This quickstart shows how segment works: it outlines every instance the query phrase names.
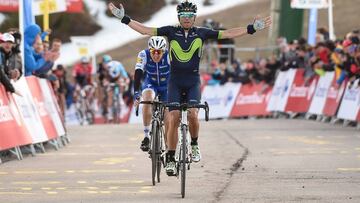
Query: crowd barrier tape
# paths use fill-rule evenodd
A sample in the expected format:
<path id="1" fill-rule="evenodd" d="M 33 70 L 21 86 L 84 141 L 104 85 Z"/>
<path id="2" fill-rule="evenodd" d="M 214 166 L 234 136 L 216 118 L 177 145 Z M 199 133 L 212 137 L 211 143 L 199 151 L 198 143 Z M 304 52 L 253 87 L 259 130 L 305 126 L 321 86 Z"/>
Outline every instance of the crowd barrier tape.
<path id="1" fill-rule="evenodd" d="M 2 85 L 0 85 L 0 151 L 26 145 L 40 143 L 57 138 L 66 134 L 64 123 L 62 122 L 55 97 L 51 86 L 47 80 L 34 77 L 29 77 L 23 78 L 12 84 L 20 92 L 22 96 L 7 93 Z"/>
<path id="2" fill-rule="evenodd" d="M 267 88 L 269 89 L 263 90 L 263 83 L 258 83 L 260 84 L 246 84 L 241 86 L 230 115 L 230 117 L 256 116 L 266 116 L 270 114 L 270 112 L 266 111 L 267 105 L 271 95 L 272 91 L 272 87 Z"/>

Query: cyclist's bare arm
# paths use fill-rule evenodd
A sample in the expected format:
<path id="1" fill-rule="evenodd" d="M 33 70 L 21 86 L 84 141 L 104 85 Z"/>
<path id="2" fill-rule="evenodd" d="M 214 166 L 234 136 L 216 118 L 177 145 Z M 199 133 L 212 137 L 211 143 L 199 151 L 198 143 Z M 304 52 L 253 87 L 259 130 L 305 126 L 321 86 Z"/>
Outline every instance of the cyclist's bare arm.
<path id="1" fill-rule="evenodd" d="M 131 21 L 128 25 L 129 27 L 143 35 L 150 35 L 150 36 L 154 35 L 154 30 L 157 28 L 149 27 L 148 27 L 137 21 L 133 20 L 131 20 Z"/>
<path id="2" fill-rule="evenodd" d="M 154 35 L 154 30 L 156 29 L 152 27 L 148 27 L 139 22 L 135 20 L 131 19 L 128 25 L 131 28 L 139 33 L 143 35 L 150 35 L 150 36 Z M 125 13 L 123 5 L 121 3 L 117 8 L 113 3 L 109 3 L 108 6 L 108 7 L 115 17 L 119 18 L 120 20 L 124 17 Z"/>
<path id="3" fill-rule="evenodd" d="M 246 27 L 239 27 L 235 28 L 229 29 L 223 31 L 221 35 L 221 39 L 230 38 L 234 38 L 243 36 L 249 34 L 248 32 L 248 28 Z M 271 25 L 271 16 L 270 16 L 263 18 L 259 18 L 258 16 L 256 17 L 255 18 L 253 24 L 252 23 L 254 30 L 255 31 L 261 30 L 267 28 Z"/>

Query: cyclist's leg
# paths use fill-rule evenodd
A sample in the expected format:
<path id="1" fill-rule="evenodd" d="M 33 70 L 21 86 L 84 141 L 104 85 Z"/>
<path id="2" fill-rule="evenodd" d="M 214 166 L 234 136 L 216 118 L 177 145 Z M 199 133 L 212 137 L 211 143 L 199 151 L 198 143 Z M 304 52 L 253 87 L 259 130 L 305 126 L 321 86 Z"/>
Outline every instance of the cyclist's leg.
<path id="1" fill-rule="evenodd" d="M 169 113 L 168 109 L 165 109 L 164 116 L 164 126 L 165 128 L 164 137 L 166 145 L 167 145 L 167 139 L 168 129 L 170 125 L 169 117 Z M 165 102 L 165 104 L 168 100 L 168 98 L 167 87 L 162 87 L 164 88 L 160 88 L 158 89 L 158 93 L 160 96 L 160 101 Z"/>
<path id="2" fill-rule="evenodd" d="M 178 140 L 178 134 L 177 134 L 179 123 L 180 116 L 180 112 L 171 108 L 169 108 L 168 118 L 169 122 L 169 126 L 167 136 L 167 144 L 168 148 L 167 159 L 167 164 L 165 169 L 167 173 L 167 175 L 174 175 L 176 174 L 175 161 L 175 153 L 176 147 Z M 172 103 L 175 102 L 179 102 L 181 98 L 181 90 L 176 83 L 172 80 L 170 80 L 168 86 L 168 102 Z"/>
<path id="3" fill-rule="evenodd" d="M 201 157 L 200 150 L 198 144 L 199 128 L 198 113 L 198 109 L 190 109 L 190 113 L 188 115 L 189 127 L 189 131 L 191 136 L 192 154 L 192 159 L 195 163 L 196 162 L 200 161 Z M 200 81 L 199 81 L 195 83 L 188 89 L 187 99 L 190 104 L 196 103 L 200 103 L 201 95 L 200 85 Z"/>
<path id="4" fill-rule="evenodd" d="M 152 113 L 151 105 L 143 105 L 142 112 L 143 116 L 144 134 L 144 139 L 142 140 L 140 148 L 144 151 L 148 151 L 149 149 L 150 140 L 149 133 L 150 129 L 150 125 Z M 155 94 L 155 93 L 154 89 L 149 86 L 142 91 L 142 100 L 145 101 L 153 101 Z"/>
<path id="5" fill-rule="evenodd" d="M 110 86 L 110 83 L 107 89 L 107 96 L 108 94 L 107 101 L 107 106 L 108 110 L 107 113 L 107 117 L 108 121 L 112 121 L 113 119 L 113 112 L 112 108 L 113 96 L 113 87 Z"/>

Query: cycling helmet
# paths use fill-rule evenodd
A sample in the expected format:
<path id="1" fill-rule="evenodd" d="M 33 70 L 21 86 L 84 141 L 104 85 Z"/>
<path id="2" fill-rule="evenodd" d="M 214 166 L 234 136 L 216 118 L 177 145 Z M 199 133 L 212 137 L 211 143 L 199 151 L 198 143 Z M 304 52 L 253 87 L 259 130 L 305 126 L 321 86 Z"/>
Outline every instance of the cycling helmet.
<path id="1" fill-rule="evenodd" d="M 196 4 L 193 3 L 187 0 L 185 1 L 184 1 L 178 4 L 177 7 L 177 11 L 178 13 L 183 12 L 191 12 L 195 13 L 197 12 L 197 8 Z"/>
<path id="2" fill-rule="evenodd" d="M 120 65 L 119 62 L 113 61 L 112 61 L 107 64 L 108 66 L 108 72 L 111 77 L 114 78 L 118 77 L 120 74 L 120 72 L 118 66 Z"/>
<path id="3" fill-rule="evenodd" d="M 86 64 L 90 63 L 89 62 L 89 61 L 88 57 L 84 57 L 86 56 L 82 57 L 81 58 L 81 63 Z"/>
<path id="4" fill-rule="evenodd" d="M 165 38 L 160 36 L 152 36 L 148 41 L 148 48 L 151 49 L 161 50 L 165 52 L 167 45 Z"/>
<path id="5" fill-rule="evenodd" d="M 112 57 L 111 56 L 106 54 L 107 55 L 103 55 L 102 58 L 103 63 L 110 63 L 108 62 L 112 61 Z"/>

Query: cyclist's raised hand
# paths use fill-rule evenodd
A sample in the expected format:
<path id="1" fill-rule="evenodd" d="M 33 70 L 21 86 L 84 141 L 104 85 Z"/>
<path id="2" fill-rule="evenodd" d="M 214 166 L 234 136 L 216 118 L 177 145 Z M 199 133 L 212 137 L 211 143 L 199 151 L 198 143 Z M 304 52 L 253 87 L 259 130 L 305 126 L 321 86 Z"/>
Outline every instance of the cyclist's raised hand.
<path id="1" fill-rule="evenodd" d="M 124 8 L 122 4 L 119 5 L 119 8 L 117 8 L 114 4 L 110 2 L 108 5 L 109 10 L 110 10 L 113 15 L 121 20 L 122 20 L 125 14 Z"/>
<path id="2" fill-rule="evenodd" d="M 267 28 L 271 25 L 272 21 L 271 20 L 271 16 L 266 16 L 268 17 L 261 18 L 257 15 L 254 19 L 253 25 L 255 30 L 256 31 L 261 30 Z"/>

